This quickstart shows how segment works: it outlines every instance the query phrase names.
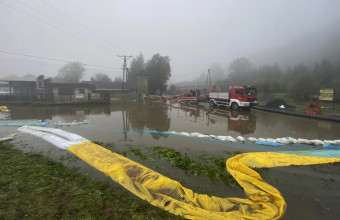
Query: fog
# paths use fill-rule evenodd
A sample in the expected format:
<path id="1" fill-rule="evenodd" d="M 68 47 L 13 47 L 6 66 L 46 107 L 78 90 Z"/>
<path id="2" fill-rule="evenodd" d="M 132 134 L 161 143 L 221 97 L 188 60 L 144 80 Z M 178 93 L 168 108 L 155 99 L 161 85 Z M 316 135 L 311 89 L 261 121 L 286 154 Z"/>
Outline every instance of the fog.
<path id="1" fill-rule="evenodd" d="M 211 66 L 227 73 L 229 64 L 238 57 L 247 57 L 254 65 L 260 65 L 277 63 L 283 67 L 303 62 L 308 63 L 318 62 L 323 58 L 340 61 L 340 27 L 340 0 L 307 0 L 237 1 L 217 0 L 213 1 L 193 0 L 182 1 L 176 0 L 153 1 L 149 0 L 140 1 L 124 0 L 113 1 L 109 0 L 90 1 L 86 0 L 16 0 L 0 0 L 0 78 L 12 75 L 23 76 L 27 74 L 56 76 L 59 69 L 66 63 L 52 60 L 75 61 L 96 66 L 86 66 L 85 81 L 98 72 L 107 74 L 113 79 L 121 75 L 122 59 L 116 55 L 137 55 L 141 52 L 147 61 L 156 53 L 170 57 L 172 72 L 171 83 L 191 80 L 205 74 Z M 39 59 L 11 54 L 7 52 L 53 59 Z"/>

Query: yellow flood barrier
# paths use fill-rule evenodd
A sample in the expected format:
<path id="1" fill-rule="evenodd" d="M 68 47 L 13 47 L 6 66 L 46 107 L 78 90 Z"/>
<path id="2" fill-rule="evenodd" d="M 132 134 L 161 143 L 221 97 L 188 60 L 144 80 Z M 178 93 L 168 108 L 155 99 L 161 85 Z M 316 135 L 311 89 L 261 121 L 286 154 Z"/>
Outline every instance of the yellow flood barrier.
<path id="1" fill-rule="evenodd" d="M 2 111 L 3 112 L 8 110 L 7 106 L 0 106 L 0 111 Z"/>
<path id="2" fill-rule="evenodd" d="M 340 155 L 339 151 L 312 151 L 314 152 L 301 151 L 281 153 L 267 152 L 246 153 L 240 154 L 227 160 L 226 165 L 227 169 L 244 190 L 247 198 L 222 198 L 194 193 L 193 191 L 182 186 L 178 181 L 172 180 L 150 169 L 131 160 L 93 143 L 86 139 L 78 135 L 58 129 L 33 126 L 24 126 L 19 128 L 20 131 L 40 137 L 62 149 L 66 149 L 73 153 L 86 162 L 105 174 L 137 196 L 147 201 L 153 205 L 160 207 L 176 215 L 182 215 L 189 219 L 277 219 L 282 217 L 286 208 L 286 204 L 280 192 L 272 186 L 264 182 L 259 174 L 251 168 L 272 167 L 295 165 L 305 165 L 340 162 Z M 306 154 L 319 155 L 320 157 L 296 155 L 297 154 Z M 325 155 L 333 155 L 334 158 L 321 157 Z"/>
<path id="3" fill-rule="evenodd" d="M 294 155 L 270 152 L 244 153 L 231 158 L 226 162 L 228 170 L 244 190 L 247 197 L 246 199 L 238 198 L 222 198 L 194 193 L 192 190 L 184 187 L 177 181 L 168 178 L 150 169 L 91 142 L 87 142 L 77 144 L 67 148 L 71 152 L 97 169 L 109 176 L 115 181 L 137 196 L 147 201 L 153 205 L 160 207 L 176 215 L 182 215 L 186 218 L 191 219 L 278 219 L 283 215 L 286 208 L 286 204 L 280 192 L 272 186 L 264 182 L 259 174 L 250 168 L 287 166 L 292 165 L 305 165 L 338 162 L 340 162 L 340 158 L 324 158 Z"/>

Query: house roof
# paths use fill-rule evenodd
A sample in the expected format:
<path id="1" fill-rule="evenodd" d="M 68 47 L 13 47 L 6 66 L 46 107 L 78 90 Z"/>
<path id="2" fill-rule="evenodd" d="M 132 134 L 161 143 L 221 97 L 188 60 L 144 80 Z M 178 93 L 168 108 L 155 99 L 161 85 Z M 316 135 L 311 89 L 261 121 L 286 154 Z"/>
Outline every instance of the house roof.
<path id="1" fill-rule="evenodd" d="M 21 77 L 15 76 L 11 77 L 7 77 L 2 79 L 0 79 L 2 81 L 8 81 L 6 82 L 14 81 L 29 82 L 34 82 L 36 81 L 36 77 L 28 76 Z"/>

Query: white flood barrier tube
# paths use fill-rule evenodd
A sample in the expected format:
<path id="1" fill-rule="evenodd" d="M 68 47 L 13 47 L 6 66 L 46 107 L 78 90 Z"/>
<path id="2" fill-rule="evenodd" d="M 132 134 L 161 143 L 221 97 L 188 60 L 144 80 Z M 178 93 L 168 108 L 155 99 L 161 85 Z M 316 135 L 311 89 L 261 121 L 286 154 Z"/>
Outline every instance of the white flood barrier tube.
<path id="1" fill-rule="evenodd" d="M 190 136 L 190 134 L 186 132 L 180 132 L 179 134 L 186 136 Z"/>
<path id="2" fill-rule="evenodd" d="M 226 136 L 216 136 L 216 138 L 221 140 L 224 141 L 226 140 Z"/>
<path id="3" fill-rule="evenodd" d="M 311 140 L 300 138 L 297 139 L 292 137 L 272 138 L 259 138 L 249 137 L 246 139 L 254 143 L 256 142 L 260 142 L 273 143 L 273 147 L 275 143 L 286 144 L 284 145 L 293 144 L 304 144 L 318 146 L 325 146 L 326 143 L 329 148 L 329 145 L 334 146 L 334 145 L 338 145 L 340 144 L 340 140 L 321 140 L 315 139 Z M 181 132 L 171 131 L 168 133 L 172 134 L 181 135 L 191 137 L 205 138 L 209 138 L 222 141 L 235 142 L 239 141 L 243 143 L 247 140 L 243 137 L 241 136 L 238 136 L 235 138 L 231 136 L 226 136 L 220 135 L 218 136 L 214 135 L 202 134 L 198 132 L 189 133 L 187 132 Z"/>
<path id="4" fill-rule="evenodd" d="M 199 136 L 200 135 L 202 134 L 195 132 L 193 133 L 191 133 L 190 136 L 195 137 Z"/>
<path id="5" fill-rule="evenodd" d="M 312 144 L 317 146 L 318 145 L 324 145 L 324 142 L 320 140 L 316 139 L 312 140 L 311 141 Z"/>
<path id="6" fill-rule="evenodd" d="M 211 136 L 203 134 L 198 134 L 197 137 L 204 138 L 209 138 Z"/>
<path id="7" fill-rule="evenodd" d="M 252 142 L 257 142 L 258 140 L 258 139 L 253 137 L 249 137 L 248 140 Z"/>
<path id="8" fill-rule="evenodd" d="M 50 128 L 41 127 L 29 126 L 24 126 L 17 129 L 23 133 L 27 133 L 35 136 L 40 137 L 52 144 L 57 146 L 57 147 L 62 149 L 66 149 L 71 146 L 81 143 L 90 141 L 78 135 L 68 132 L 61 130 Z"/>
<path id="9" fill-rule="evenodd" d="M 240 136 L 236 137 L 236 139 L 244 143 L 246 141 L 245 138 L 241 137 L 243 136 Z"/>
<path id="10" fill-rule="evenodd" d="M 45 133 L 55 134 L 63 137 L 68 139 L 69 141 L 74 142 L 83 142 L 90 141 L 76 134 L 68 132 L 63 130 L 50 128 L 40 127 L 36 127 L 30 126 L 29 129 L 38 131 L 47 132 Z"/>
<path id="11" fill-rule="evenodd" d="M 331 145 L 337 144 L 336 141 L 328 140 L 324 140 L 325 145 L 326 143 L 333 144 Z"/>
<path id="12" fill-rule="evenodd" d="M 230 136 L 228 136 L 227 135 L 226 140 L 232 142 L 236 142 L 238 141 L 234 138 Z"/>

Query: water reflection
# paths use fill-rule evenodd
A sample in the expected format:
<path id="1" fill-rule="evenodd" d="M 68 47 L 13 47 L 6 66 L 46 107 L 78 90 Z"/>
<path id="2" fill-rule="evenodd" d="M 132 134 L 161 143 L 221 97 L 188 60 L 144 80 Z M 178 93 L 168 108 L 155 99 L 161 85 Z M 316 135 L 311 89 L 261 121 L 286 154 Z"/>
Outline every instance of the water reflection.
<path id="1" fill-rule="evenodd" d="M 78 121 L 85 120 L 87 115 L 95 114 L 96 115 L 100 114 L 103 115 L 110 116 L 111 112 L 111 105 L 105 105 L 101 106 L 43 106 L 39 107 L 35 106 L 13 107 L 10 108 L 10 120 L 28 120 L 35 119 L 43 121 L 52 120 L 56 115 L 62 118 L 66 121 L 71 121 L 76 120 Z"/>
<path id="2" fill-rule="evenodd" d="M 207 126 L 211 125 L 209 124 L 223 123 L 227 124 L 229 132 L 230 131 L 234 131 L 241 134 L 241 135 L 254 133 L 256 128 L 256 116 L 253 115 L 250 110 L 246 111 L 247 110 L 239 111 L 235 111 L 218 108 L 213 107 L 209 107 L 206 112 L 207 120 Z"/>
<path id="3" fill-rule="evenodd" d="M 256 128 L 256 116 L 250 111 L 234 111 L 224 108 L 211 107 L 202 105 L 191 106 L 191 105 L 177 105 L 169 105 L 171 117 L 175 117 L 179 118 L 184 121 L 192 122 L 197 123 L 204 123 L 208 127 L 214 127 L 214 125 L 219 125 L 220 128 L 215 128 L 224 130 L 231 131 L 241 134 L 241 135 L 254 133 Z M 177 114 L 173 114 L 172 111 L 173 109 L 177 109 Z M 228 129 L 222 129 L 226 127 Z"/>
<path id="4" fill-rule="evenodd" d="M 290 136 L 296 138 L 319 139 L 339 139 L 340 123 L 305 118 L 259 111 L 255 110 L 247 111 L 233 111 L 223 108 L 213 108 L 202 105 L 193 106 L 189 105 L 168 104 L 160 103 L 129 103 L 124 106 L 119 104 L 105 105 L 79 106 L 16 106 L 10 107 L 11 113 L 0 120 L 5 124 L 10 120 L 14 120 L 26 122 L 39 120 L 53 123 L 59 121 L 63 122 L 82 121 L 87 120 L 91 123 L 87 128 L 93 135 L 98 133 L 98 137 L 103 132 L 112 132 L 123 131 L 121 141 L 129 141 L 129 132 L 137 133 L 140 137 L 145 135 L 157 140 L 168 137 L 167 133 L 155 132 L 150 132 L 150 130 L 161 131 L 167 131 L 171 130 L 175 131 L 196 132 L 207 134 L 236 136 L 237 135 L 250 135 L 256 137 L 271 137 L 273 138 Z"/>
<path id="5" fill-rule="evenodd" d="M 131 126 L 133 130 L 141 135 L 144 133 L 144 130 L 167 131 L 170 129 L 170 124 L 171 120 L 168 113 L 168 107 L 163 105 L 162 103 L 153 103 L 147 104 L 139 103 L 136 105 L 131 105 L 128 110 L 129 112 Z M 151 135 L 153 138 L 158 140 L 161 137 L 168 137 L 168 134 L 162 134 L 151 132 Z"/>
<path id="6" fill-rule="evenodd" d="M 178 105 L 180 106 L 169 105 L 169 109 L 171 110 L 173 109 L 177 109 L 177 113 L 176 116 L 186 121 L 198 122 L 203 121 L 205 120 L 204 111 L 205 113 L 204 106 L 200 105 L 192 105 L 194 106 L 188 105 Z"/>

